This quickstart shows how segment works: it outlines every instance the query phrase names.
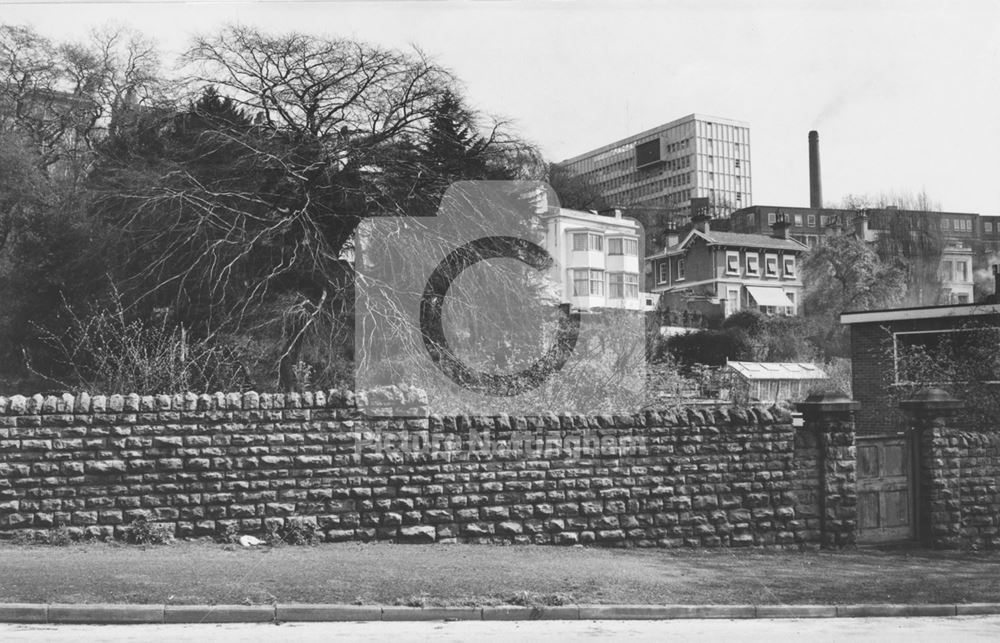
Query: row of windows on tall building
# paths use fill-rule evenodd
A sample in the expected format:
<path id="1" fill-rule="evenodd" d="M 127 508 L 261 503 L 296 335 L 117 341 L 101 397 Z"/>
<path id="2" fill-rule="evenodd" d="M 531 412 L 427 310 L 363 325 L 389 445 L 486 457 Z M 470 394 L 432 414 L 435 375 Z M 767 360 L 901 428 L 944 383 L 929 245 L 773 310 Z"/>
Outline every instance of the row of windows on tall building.
<path id="1" fill-rule="evenodd" d="M 691 145 L 689 137 L 688 138 L 672 143 L 668 143 L 666 146 L 666 154 L 672 154 L 684 150 L 689 149 Z"/>
<path id="2" fill-rule="evenodd" d="M 718 139 L 729 142 L 733 142 L 749 144 L 749 128 L 715 122 L 700 120 L 695 122 L 697 123 L 697 135 L 701 137 Z"/>

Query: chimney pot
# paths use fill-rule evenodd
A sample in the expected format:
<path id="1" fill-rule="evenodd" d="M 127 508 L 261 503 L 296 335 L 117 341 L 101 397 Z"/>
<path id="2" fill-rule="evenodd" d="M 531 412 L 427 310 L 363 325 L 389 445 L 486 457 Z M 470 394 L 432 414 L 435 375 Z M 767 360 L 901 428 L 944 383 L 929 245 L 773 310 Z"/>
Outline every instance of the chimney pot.
<path id="1" fill-rule="evenodd" d="M 710 233 L 710 223 L 711 217 L 704 213 L 700 213 L 691 217 L 691 222 L 694 228 L 705 234 Z"/>

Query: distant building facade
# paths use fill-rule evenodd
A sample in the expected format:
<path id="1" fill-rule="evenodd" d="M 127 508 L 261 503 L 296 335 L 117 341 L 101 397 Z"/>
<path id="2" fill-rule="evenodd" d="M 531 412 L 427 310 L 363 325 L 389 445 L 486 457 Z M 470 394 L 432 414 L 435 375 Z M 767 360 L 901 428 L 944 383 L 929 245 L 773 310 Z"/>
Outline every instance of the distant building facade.
<path id="1" fill-rule="evenodd" d="M 732 230 L 745 233 L 760 233 L 770 229 L 777 220 L 783 219 L 788 222 L 790 236 L 811 248 L 822 245 L 824 239 L 831 234 L 848 233 L 870 242 L 876 241 L 881 234 L 885 234 L 899 218 L 906 218 L 916 230 L 920 225 L 931 226 L 944 243 L 939 268 L 939 277 L 942 283 L 939 300 L 925 303 L 970 303 L 974 296 L 974 269 L 983 267 L 986 260 L 984 252 L 976 250 L 983 248 L 988 222 L 991 238 L 996 240 L 996 247 L 1000 248 L 1000 233 L 995 232 L 994 218 L 1000 224 L 1000 217 L 985 217 L 972 213 L 903 210 L 891 207 L 857 210 L 759 205 L 741 209 L 733 213 L 729 222 Z"/>
<path id="2" fill-rule="evenodd" d="M 694 226 L 680 242 L 649 258 L 652 292 L 659 295 L 659 307 L 661 311 L 694 310 L 706 316 L 725 317 L 741 310 L 758 310 L 766 314 L 795 315 L 800 311 L 803 288 L 800 272 L 801 255 L 808 249 L 805 245 L 787 236 L 787 226 L 778 222 L 773 236 L 712 230 L 708 217 L 700 216 L 693 221 Z"/>
<path id="3" fill-rule="evenodd" d="M 596 186 L 606 201 L 612 206 L 644 206 L 682 212 L 689 210 L 691 198 L 707 197 L 713 205 L 713 217 L 727 216 L 731 211 L 752 204 L 750 140 L 749 123 L 695 114 L 687 116 L 568 159 L 562 163 L 571 171 Z"/>
<path id="4" fill-rule="evenodd" d="M 606 308 L 633 310 L 645 310 L 652 305 L 649 293 L 644 292 L 642 278 L 644 235 L 642 227 L 637 221 L 617 215 L 607 216 L 561 208 L 550 208 L 540 216 L 543 226 L 545 248 L 556 261 L 548 276 L 558 289 L 560 300 L 577 310 L 590 310 Z"/>

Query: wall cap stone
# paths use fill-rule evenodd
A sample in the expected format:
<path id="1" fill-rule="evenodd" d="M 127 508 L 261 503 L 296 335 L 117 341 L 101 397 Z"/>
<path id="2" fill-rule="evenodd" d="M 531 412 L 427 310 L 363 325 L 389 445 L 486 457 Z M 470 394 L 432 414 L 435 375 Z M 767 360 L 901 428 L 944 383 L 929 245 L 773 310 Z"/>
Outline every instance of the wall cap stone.
<path id="1" fill-rule="evenodd" d="M 919 390 L 909 399 L 901 401 L 899 405 L 905 412 L 917 415 L 942 414 L 946 415 L 965 407 L 964 401 L 955 398 L 945 390 L 935 387 L 927 387 Z"/>
<path id="2" fill-rule="evenodd" d="M 861 408 L 860 402 L 851 399 L 844 393 L 837 391 L 814 393 L 807 397 L 805 401 L 796 404 L 796 408 L 807 417 L 813 417 L 817 415 L 828 413 L 843 413 L 854 412 Z"/>

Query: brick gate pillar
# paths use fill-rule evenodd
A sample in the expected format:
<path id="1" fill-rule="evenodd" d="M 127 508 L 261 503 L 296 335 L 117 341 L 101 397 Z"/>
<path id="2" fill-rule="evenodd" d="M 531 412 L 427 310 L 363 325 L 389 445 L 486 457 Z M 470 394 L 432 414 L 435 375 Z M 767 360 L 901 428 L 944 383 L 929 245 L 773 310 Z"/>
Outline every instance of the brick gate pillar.
<path id="1" fill-rule="evenodd" d="M 827 548 L 841 548 L 856 543 L 857 511 L 855 428 L 854 414 L 860 408 L 860 404 L 841 393 L 817 393 L 809 396 L 804 402 L 797 404 L 797 409 L 803 413 L 804 425 L 803 429 L 814 433 L 818 447 L 818 494 L 820 519 L 820 546 Z"/>
<path id="2" fill-rule="evenodd" d="M 958 460 L 948 440 L 949 426 L 957 413 L 964 405 L 962 401 L 954 398 L 947 392 L 938 388 L 925 388 L 918 391 L 909 399 L 900 402 L 900 406 L 908 416 L 916 433 L 917 469 L 916 473 L 918 536 L 922 545 L 940 549 L 952 549 L 961 547 L 962 537 L 962 516 L 960 500 L 960 470 Z"/>

